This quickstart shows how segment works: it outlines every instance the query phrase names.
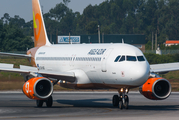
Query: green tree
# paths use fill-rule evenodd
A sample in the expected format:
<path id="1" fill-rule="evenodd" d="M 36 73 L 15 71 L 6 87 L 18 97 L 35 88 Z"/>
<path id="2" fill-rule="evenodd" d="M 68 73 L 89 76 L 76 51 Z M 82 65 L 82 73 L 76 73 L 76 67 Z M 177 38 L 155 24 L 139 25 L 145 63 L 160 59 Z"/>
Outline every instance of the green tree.
<path id="1" fill-rule="evenodd" d="M 98 24 L 98 22 L 96 21 L 92 21 L 88 23 L 85 28 L 89 35 L 90 34 L 97 34 Z"/>
<path id="2" fill-rule="evenodd" d="M 64 4 L 67 5 L 68 5 L 69 2 L 71 2 L 71 0 L 63 0 Z"/>
<path id="3" fill-rule="evenodd" d="M 88 34 L 97 34 L 97 25 L 99 24 L 101 28 L 101 32 L 107 34 L 145 34 L 146 38 L 146 49 L 151 49 L 151 34 L 157 32 L 157 36 L 158 42 L 162 49 L 178 49 L 178 47 L 171 47 L 165 48 L 167 47 L 162 46 L 166 39 L 175 40 L 179 40 L 179 14 L 178 16 L 179 10 L 179 0 L 106 0 L 98 5 L 89 5 L 84 9 L 83 14 L 76 12 L 75 13 L 67 7 L 68 3 L 72 0 L 63 0 L 63 4 L 62 2 L 58 4 L 48 12 L 49 13 L 44 14 L 44 18 L 47 32 L 51 37 L 52 39 L 52 35 L 67 35 L 71 32 L 71 35 Z M 14 18 L 10 17 L 8 13 L 5 13 L 1 20 L 1 27 L 3 23 L 3 29 L 0 30 L 2 32 L 0 33 L 1 37 L 0 40 L 4 41 L 5 36 L 6 38 L 9 25 L 15 26 L 22 31 L 25 36 L 33 36 L 33 21 L 25 22 L 23 19 L 16 15 Z"/>
<path id="4" fill-rule="evenodd" d="M 0 47 L 0 51 L 6 51 L 4 52 L 13 51 L 26 51 L 28 47 L 29 48 L 32 48 L 33 46 L 33 42 L 31 38 L 32 37 L 26 37 L 23 33 L 22 29 L 18 28 L 16 25 L 5 23 L 3 24 L 2 20 L 1 19 L 0 26 L 0 44 L 1 42 Z"/>
<path id="5" fill-rule="evenodd" d="M 3 26 L 3 22 L 4 21 L 0 20 L 0 51 L 2 48 L 2 42 L 4 38 Z"/>

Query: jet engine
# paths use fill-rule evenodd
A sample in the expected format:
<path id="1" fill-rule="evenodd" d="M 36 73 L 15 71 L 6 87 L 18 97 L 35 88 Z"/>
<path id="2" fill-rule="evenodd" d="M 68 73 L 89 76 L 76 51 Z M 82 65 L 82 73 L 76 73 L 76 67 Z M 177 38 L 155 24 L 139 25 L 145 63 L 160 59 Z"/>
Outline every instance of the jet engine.
<path id="1" fill-rule="evenodd" d="M 160 78 L 149 78 L 146 83 L 145 83 L 141 86 L 139 88 L 140 93 L 144 95 L 146 98 L 154 100 L 162 100 L 167 98 L 167 96 L 168 98 L 171 92 L 171 86 L 168 80 L 167 80 L 163 78 L 159 77 Z"/>
<path id="2" fill-rule="evenodd" d="M 53 91 L 53 86 L 52 82 L 48 79 L 43 77 L 35 77 L 37 78 L 33 78 L 27 81 L 23 86 L 23 92 L 28 98 L 37 100 L 41 100 L 49 98 L 52 95 Z"/>

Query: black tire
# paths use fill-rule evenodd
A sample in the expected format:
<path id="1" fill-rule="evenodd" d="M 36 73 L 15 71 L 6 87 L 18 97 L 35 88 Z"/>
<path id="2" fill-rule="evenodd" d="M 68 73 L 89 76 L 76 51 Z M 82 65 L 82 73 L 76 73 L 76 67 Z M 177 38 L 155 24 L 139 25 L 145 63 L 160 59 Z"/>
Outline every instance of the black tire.
<path id="1" fill-rule="evenodd" d="M 53 99 L 51 95 L 46 101 L 46 106 L 48 107 L 52 107 L 53 101 Z"/>
<path id="2" fill-rule="evenodd" d="M 124 109 L 128 109 L 129 99 L 127 95 L 125 95 L 124 100 L 125 98 L 125 103 L 122 105 L 126 108 Z"/>
<path id="3" fill-rule="evenodd" d="M 43 106 L 43 102 L 45 101 L 41 100 L 36 100 L 36 103 L 37 107 L 42 107 Z"/>
<path id="4" fill-rule="evenodd" d="M 123 109 L 123 103 L 121 98 L 119 98 L 119 106 L 118 104 L 119 109 Z"/>
<path id="5" fill-rule="evenodd" d="M 118 95 L 114 95 L 113 98 L 112 102 L 114 107 L 117 107 L 119 104 L 119 99 Z"/>

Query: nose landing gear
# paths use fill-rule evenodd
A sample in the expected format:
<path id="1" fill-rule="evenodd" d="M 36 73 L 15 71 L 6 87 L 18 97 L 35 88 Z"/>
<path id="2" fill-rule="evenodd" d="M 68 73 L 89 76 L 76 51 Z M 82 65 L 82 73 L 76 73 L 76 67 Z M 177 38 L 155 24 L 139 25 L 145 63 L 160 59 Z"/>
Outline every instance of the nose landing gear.
<path id="1" fill-rule="evenodd" d="M 129 101 L 128 95 L 125 95 L 128 93 L 128 89 L 124 89 L 122 87 L 119 91 L 118 89 L 119 95 L 118 97 L 118 95 L 114 95 L 113 98 L 112 102 L 114 107 L 119 107 L 121 109 L 126 108 L 124 109 L 128 109 Z"/>

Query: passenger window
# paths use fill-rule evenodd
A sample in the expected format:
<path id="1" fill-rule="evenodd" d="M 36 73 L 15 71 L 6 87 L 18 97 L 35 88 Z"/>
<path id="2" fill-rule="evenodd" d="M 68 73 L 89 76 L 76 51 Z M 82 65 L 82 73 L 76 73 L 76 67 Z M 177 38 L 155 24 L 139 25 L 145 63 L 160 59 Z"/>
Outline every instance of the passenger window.
<path id="1" fill-rule="evenodd" d="M 127 61 L 137 61 L 135 56 L 127 56 Z"/>
<path id="2" fill-rule="evenodd" d="M 124 61 L 125 61 L 125 56 L 122 56 L 120 60 L 119 61 L 119 62 Z"/>
<path id="3" fill-rule="evenodd" d="M 121 56 L 117 56 L 114 62 L 118 62 L 118 61 Z"/>
<path id="4" fill-rule="evenodd" d="M 145 61 L 144 57 L 142 56 L 137 56 L 138 61 Z"/>

